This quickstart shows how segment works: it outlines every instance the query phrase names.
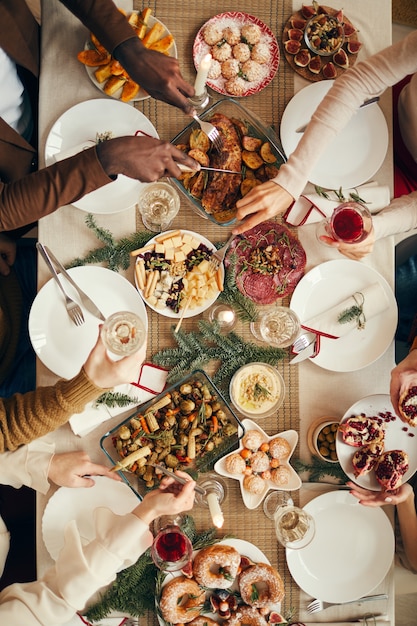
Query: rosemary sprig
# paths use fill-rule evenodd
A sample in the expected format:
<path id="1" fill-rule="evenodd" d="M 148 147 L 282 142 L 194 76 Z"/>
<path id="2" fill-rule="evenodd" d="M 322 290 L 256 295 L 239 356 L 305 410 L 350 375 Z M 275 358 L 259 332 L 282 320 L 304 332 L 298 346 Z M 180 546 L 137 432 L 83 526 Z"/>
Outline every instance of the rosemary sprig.
<path id="1" fill-rule="evenodd" d="M 267 389 L 259 383 L 257 383 L 259 382 L 255 383 L 254 392 L 254 396 L 255 400 L 257 400 L 261 398 L 266 398 L 271 395 L 271 394 L 268 389 Z"/>
<path id="2" fill-rule="evenodd" d="M 364 330 L 366 323 L 366 318 L 363 311 L 364 300 L 364 296 L 361 292 L 357 292 L 352 296 L 356 303 L 349 308 L 344 310 L 338 317 L 338 323 L 343 324 L 348 323 L 356 319 L 356 323 L 358 330 Z"/>

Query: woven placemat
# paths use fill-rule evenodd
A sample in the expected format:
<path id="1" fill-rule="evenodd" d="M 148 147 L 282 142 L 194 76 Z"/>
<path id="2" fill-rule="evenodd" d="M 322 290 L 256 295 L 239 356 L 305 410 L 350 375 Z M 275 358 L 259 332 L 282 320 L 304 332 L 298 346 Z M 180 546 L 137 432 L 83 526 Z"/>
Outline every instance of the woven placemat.
<path id="1" fill-rule="evenodd" d="M 225 521 L 223 532 L 256 544 L 279 571 L 283 578 L 286 592 L 283 607 L 286 611 L 299 605 L 299 592 L 287 569 L 284 549 L 277 544 L 272 522 L 264 515 L 261 507 L 255 510 L 246 509 L 242 500 L 238 481 L 227 481 L 228 494 L 223 506 Z M 163 3 L 152 2 L 147 5 L 152 8 L 153 14 L 167 26 L 174 36 L 178 50 L 178 58 L 183 76 L 193 85 L 196 74 L 192 58 L 192 49 L 194 38 L 200 28 L 208 19 L 226 10 L 224 3 L 219 1 L 206 2 L 196 0 L 179 10 L 178 3 L 168 0 Z M 293 94 L 293 74 L 286 62 L 280 44 L 281 58 L 277 74 L 273 81 L 258 94 L 245 98 L 242 104 L 262 119 L 264 123 L 278 128 L 282 113 Z M 284 379 L 287 391 L 284 403 L 277 415 L 262 421 L 260 425 L 269 435 L 292 428 L 299 432 L 298 389 L 298 370 L 288 365 L 289 358 L 277 365 Z M 170 140 L 191 122 L 183 113 L 163 103 L 149 99 L 135 104 L 154 124 L 161 138 Z M 230 229 L 216 225 L 197 214 L 186 200 L 182 198 L 180 211 L 171 228 L 185 228 L 199 232 L 214 242 L 223 241 L 228 237 Z M 257 4 L 256 16 L 270 27 L 280 43 L 283 26 L 292 12 L 291 0 L 273 0 Z M 164 347 L 176 345 L 172 335 L 173 320 L 148 310 L 149 320 L 149 356 Z M 253 2 L 243 0 L 238 3 L 232 2 L 227 5 L 227 11 L 242 11 L 253 15 Z M 196 507 L 194 513 L 198 527 L 203 528 L 210 522 L 207 510 L 200 510 Z M 247 324 L 239 323 L 235 331 L 250 342 L 252 336 Z M 190 330 L 196 327 L 196 318 L 190 318 L 183 321 L 183 329 Z M 219 94 L 210 93 L 214 102 L 220 98 Z M 143 229 L 139 214 L 136 227 Z M 138 2 L 134 8 L 142 8 Z"/>

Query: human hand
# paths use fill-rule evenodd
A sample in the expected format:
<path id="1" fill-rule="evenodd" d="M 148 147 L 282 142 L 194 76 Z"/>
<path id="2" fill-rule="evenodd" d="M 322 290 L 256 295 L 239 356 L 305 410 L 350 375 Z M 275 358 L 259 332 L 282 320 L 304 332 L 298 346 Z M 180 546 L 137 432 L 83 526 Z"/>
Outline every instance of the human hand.
<path id="1" fill-rule="evenodd" d="M 361 242 L 356 244 L 352 243 L 345 243 L 337 241 L 331 237 L 322 234 L 319 238 L 322 242 L 331 247 L 338 249 L 340 253 L 349 258 L 355 260 L 360 260 L 372 252 L 375 241 L 374 229 L 372 229 L 366 239 Z"/>
<path id="2" fill-rule="evenodd" d="M 141 519 L 148 524 L 158 517 L 165 515 L 175 515 L 193 508 L 195 493 L 194 487 L 195 482 L 188 473 L 177 470 L 175 473 L 183 478 L 187 481 L 184 485 L 179 483 L 170 477 L 164 477 L 161 482 L 159 488 L 151 491 L 146 494 L 141 503 L 133 512 Z"/>
<path id="3" fill-rule="evenodd" d="M 192 97 L 195 93 L 194 88 L 182 77 L 177 59 L 146 48 L 138 38 L 132 38 L 122 43 L 114 50 L 113 54 L 129 74 L 132 79 L 136 82 L 154 98 L 175 106 L 183 110 L 188 115 L 193 107 L 187 98 Z"/>
<path id="4" fill-rule="evenodd" d="M 288 207 L 293 203 L 294 199 L 284 188 L 271 180 L 255 187 L 246 195 L 236 203 L 237 211 L 236 217 L 238 221 L 243 222 L 232 229 L 233 234 L 240 234 L 267 220 L 272 218 L 285 212 Z"/>
<path id="5" fill-rule="evenodd" d="M 89 378 L 97 387 L 106 388 L 111 388 L 121 384 L 127 383 L 138 380 L 140 371 L 140 366 L 145 359 L 147 346 L 145 341 L 140 350 L 117 361 L 113 361 L 108 354 L 101 337 L 101 325 L 100 327 L 100 334 L 83 367 L 85 372 Z"/>
<path id="6" fill-rule="evenodd" d="M 152 137 L 142 136 L 124 136 L 102 142 L 97 145 L 97 154 L 103 168 L 108 176 L 123 174 L 131 178 L 137 179 L 143 182 L 153 182 L 165 176 L 169 176 L 178 178 L 182 173 L 176 162 L 184 164 L 194 169 L 199 170 L 199 164 L 193 159 L 170 143 Z"/>
<path id="7" fill-rule="evenodd" d="M 16 243 L 4 234 L 0 234 L 0 275 L 7 276 L 10 272 L 10 267 L 14 264 L 16 256 Z"/>
<path id="8" fill-rule="evenodd" d="M 52 457 L 48 473 L 48 479 L 57 485 L 74 488 L 79 487 L 94 487 L 95 481 L 89 476 L 105 476 L 113 480 L 122 481 L 122 479 L 117 473 L 112 471 L 104 465 L 93 463 L 87 453 L 83 451 L 73 451 L 68 453 L 54 454 Z"/>
<path id="9" fill-rule="evenodd" d="M 390 392 L 391 402 L 396 413 L 403 421 L 405 421 L 399 413 L 399 400 L 402 394 L 411 386 L 417 386 L 417 350 L 415 349 L 410 351 L 406 358 L 402 361 L 391 371 Z"/>
<path id="10" fill-rule="evenodd" d="M 385 491 L 373 491 L 360 487 L 352 482 L 347 482 L 347 484 L 350 488 L 350 493 L 359 500 L 359 503 L 365 506 L 376 507 L 391 504 L 396 505 L 408 499 L 413 492 L 412 486 L 407 483 L 405 483 L 395 490 L 387 492 Z"/>

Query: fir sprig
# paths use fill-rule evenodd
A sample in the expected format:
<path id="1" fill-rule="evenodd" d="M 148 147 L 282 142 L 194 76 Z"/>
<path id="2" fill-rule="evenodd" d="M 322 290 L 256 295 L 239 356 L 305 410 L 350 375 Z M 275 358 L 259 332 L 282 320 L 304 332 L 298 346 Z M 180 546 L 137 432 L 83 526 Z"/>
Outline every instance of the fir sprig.
<path id="1" fill-rule="evenodd" d="M 110 408 L 119 407 L 123 408 L 133 404 L 135 405 L 139 403 L 139 399 L 120 392 L 106 392 L 99 396 L 94 403 L 95 406 L 103 405 Z"/>
<path id="2" fill-rule="evenodd" d="M 155 598 L 158 598 L 166 575 L 155 566 L 150 555 L 150 549 L 141 555 L 135 564 L 118 573 L 115 581 L 104 593 L 98 601 L 87 609 L 84 616 L 91 622 L 101 621 L 113 611 L 118 611 L 136 617 L 143 616 L 147 611 L 158 612 L 158 606 L 155 606 Z M 185 515 L 180 525 L 182 530 L 189 538 L 195 550 L 212 545 L 226 538 L 228 536 L 216 537 L 217 528 L 212 528 L 200 532 L 196 530 L 194 519 L 190 515 Z"/>
<path id="3" fill-rule="evenodd" d="M 153 355 L 152 360 L 155 364 L 171 369 L 168 375 L 168 382 L 173 383 L 182 378 L 185 374 L 197 369 L 201 369 L 210 364 L 219 364 L 213 378 L 214 383 L 223 388 L 227 394 L 228 384 L 234 372 L 240 367 L 248 363 L 260 361 L 274 365 L 286 355 L 285 350 L 268 346 L 260 346 L 251 342 L 247 342 L 241 337 L 233 332 L 223 335 L 217 322 L 210 322 L 203 319 L 198 321 L 198 331 L 187 332 L 181 328 L 177 333 L 173 332 L 173 336 L 178 344 L 176 348 L 165 348 Z"/>
<path id="4" fill-rule="evenodd" d="M 364 330 L 366 323 L 366 318 L 363 310 L 364 302 L 364 297 L 361 292 L 357 292 L 352 296 L 356 304 L 352 306 L 340 313 L 338 317 L 338 323 L 343 324 L 348 323 L 354 320 L 356 321 L 356 325 L 359 330 Z"/>
<path id="5" fill-rule="evenodd" d="M 243 321 L 251 322 L 256 320 L 258 316 L 257 308 L 254 302 L 242 294 L 237 287 L 235 279 L 237 256 L 233 254 L 230 258 L 230 264 L 225 269 L 224 290 L 220 294 L 217 301 L 227 303 L 234 308 L 238 317 Z"/>
<path id="6" fill-rule="evenodd" d="M 341 483 L 345 483 L 347 477 L 339 463 L 330 463 L 323 460 L 313 454 L 311 463 L 306 463 L 299 459 L 291 459 L 295 470 L 299 473 L 307 472 L 309 475 L 309 482 L 320 482 L 323 478 L 327 476 L 335 478 Z"/>
<path id="7" fill-rule="evenodd" d="M 89 252 L 86 256 L 73 259 L 67 266 L 68 268 L 90 264 L 105 263 L 112 271 L 119 271 L 120 268 L 124 270 L 128 269 L 131 261 L 130 252 L 144 246 L 154 235 L 149 231 L 138 231 L 129 236 L 116 241 L 110 231 L 102 227 L 97 224 L 93 215 L 88 213 L 85 221 L 88 228 L 92 230 L 96 236 L 104 245 Z"/>

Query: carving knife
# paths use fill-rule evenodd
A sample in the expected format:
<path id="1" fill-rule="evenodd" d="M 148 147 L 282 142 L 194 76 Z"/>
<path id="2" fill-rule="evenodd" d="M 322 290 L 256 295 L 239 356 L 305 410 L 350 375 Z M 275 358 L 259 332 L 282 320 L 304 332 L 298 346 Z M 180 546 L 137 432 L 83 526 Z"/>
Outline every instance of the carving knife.
<path id="1" fill-rule="evenodd" d="M 200 170 L 196 170 L 190 167 L 183 164 L 181 164 L 177 162 L 178 167 L 183 171 L 186 172 L 192 172 L 196 173 L 201 170 L 204 170 L 217 172 L 224 173 L 237 174 L 241 174 L 241 171 L 235 171 L 227 169 L 214 168 L 212 167 L 200 166 Z"/>
<path id="2" fill-rule="evenodd" d="M 74 288 L 78 293 L 82 303 L 85 308 L 96 317 L 103 321 L 106 319 L 105 317 L 96 305 L 86 293 L 82 291 L 65 268 L 52 253 L 47 246 L 43 246 L 45 250 L 56 267 L 63 275 Z"/>

